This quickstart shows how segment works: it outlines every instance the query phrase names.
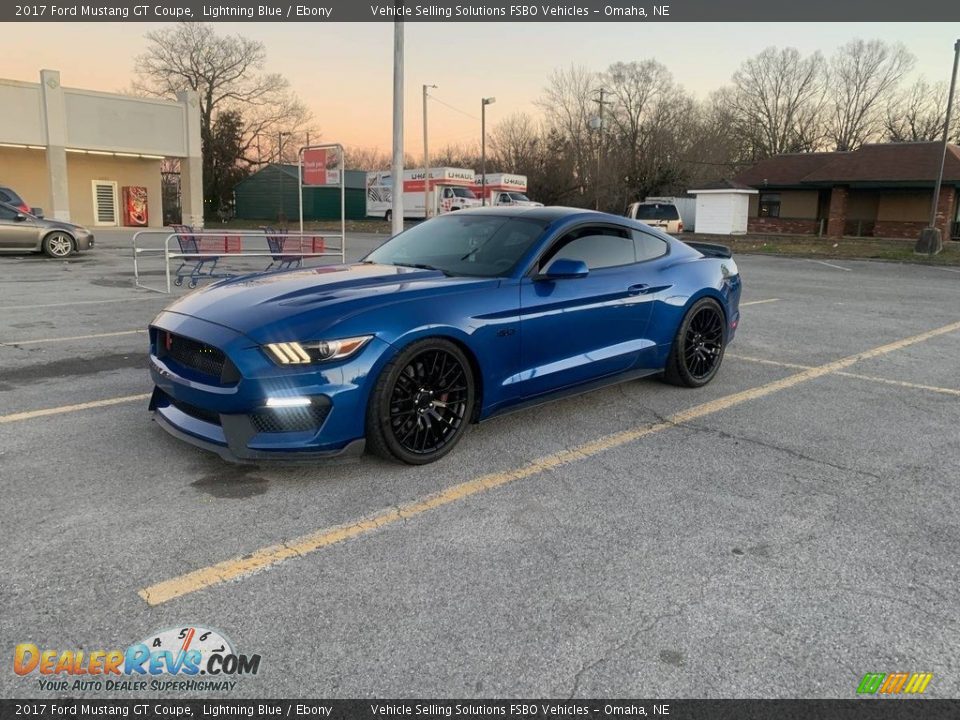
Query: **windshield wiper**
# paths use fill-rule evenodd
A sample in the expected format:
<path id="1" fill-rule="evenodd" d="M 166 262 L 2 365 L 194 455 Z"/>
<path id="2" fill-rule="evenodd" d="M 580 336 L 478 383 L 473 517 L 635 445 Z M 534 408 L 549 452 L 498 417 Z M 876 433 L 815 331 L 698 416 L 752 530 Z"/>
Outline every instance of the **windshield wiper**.
<path id="1" fill-rule="evenodd" d="M 433 271 L 439 271 L 446 275 L 452 275 L 448 271 L 425 263 L 408 263 L 394 262 L 393 265 Z"/>

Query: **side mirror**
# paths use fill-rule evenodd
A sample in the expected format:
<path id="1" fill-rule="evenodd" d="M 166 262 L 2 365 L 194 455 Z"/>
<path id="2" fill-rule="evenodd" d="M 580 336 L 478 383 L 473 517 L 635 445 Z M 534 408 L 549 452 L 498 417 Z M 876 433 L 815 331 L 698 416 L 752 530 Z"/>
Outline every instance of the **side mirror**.
<path id="1" fill-rule="evenodd" d="M 44 212 L 42 208 L 32 207 L 30 213 L 39 219 L 44 219 Z"/>
<path id="2" fill-rule="evenodd" d="M 24 222 L 27 218 L 26 214 L 22 213 L 23 212 L 18 212 L 15 217 L 15 221 L 18 222 Z"/>
<path id="3" fill-rule="evenodd" d="M 554 260 L 550 264 L 536 279 L 541 280 L 551 280 L 577 278 L 585 277 L 590 273 L 587 264 L 580 260 L 574 260 L 560 257 Z"/>

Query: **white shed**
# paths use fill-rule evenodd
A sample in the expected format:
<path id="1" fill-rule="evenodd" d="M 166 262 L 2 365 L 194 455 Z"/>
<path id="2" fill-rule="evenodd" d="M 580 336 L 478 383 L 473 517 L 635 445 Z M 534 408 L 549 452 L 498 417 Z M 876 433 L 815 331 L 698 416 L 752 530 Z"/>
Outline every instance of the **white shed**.
<path id="1" fill-rule="evenodd" d="M 704 185 L 697 189 L 692 189 L 688 192 L 696 196 L 696 231 L 700 233 L 726 235 L 743 234 L 747 232 L 750 196 L 759 193 L 755 188 L 726 179 Z"/>

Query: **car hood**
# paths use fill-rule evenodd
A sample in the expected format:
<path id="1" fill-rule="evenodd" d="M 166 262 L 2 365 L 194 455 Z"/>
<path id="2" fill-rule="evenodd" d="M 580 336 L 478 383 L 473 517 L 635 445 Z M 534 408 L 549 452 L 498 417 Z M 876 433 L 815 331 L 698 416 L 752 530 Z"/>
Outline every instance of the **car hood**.
<path id="1" fill-rule="evenodd" d="M 53 220 L 45 218 L 35 218 L 35 222 L 42 227 L 46 229 L 59 229 L 77 232 L 89 232 L 82 226 L 63 221 Z"/>
<path id="2" fill-rule="evenodd" d="M 277 337 L 299 337 L 305 332 L 314 337 L 333 325 L 361 312 L 426 296 L 432 299 L 440 295 L 498 284 L 498 278 L 450 277 L 438 271 L 388 265 L 360 263 L 342 266 L 325 266 L 278 272 L 253 274 L 221 281 L 186 296 L 167 307 L 166 311 L 195 317 L 235 330 L 258 342 L 275 341 Z"/>

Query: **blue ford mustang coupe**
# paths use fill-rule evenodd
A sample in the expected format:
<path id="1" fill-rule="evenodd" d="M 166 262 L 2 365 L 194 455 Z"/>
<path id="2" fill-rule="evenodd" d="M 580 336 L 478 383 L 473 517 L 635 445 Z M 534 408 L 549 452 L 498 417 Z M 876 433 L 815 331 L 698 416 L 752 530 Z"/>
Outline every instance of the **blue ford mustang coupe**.
<path id="1" fill-rule="evenodd" d="M 221 281 L 172 303 L 150 325 L 151 371 L 155 387 L 149 406 L 159 424 L 173 435 L 235 461 L 310 459 L 361 452 L 366 444 L 379 455 L 415 465 L 435 461 L 451 451 L 471 424 L 503 412 L 610 383 L 657 373 L 679 386 L 701 387 L 715 376 L 738 323 L 741 282 L 736 264 L 724 246 L 687 244 L 630 219 L 577 209 L 548 207 L 466 210 L 437 217 L 393 237 L 357 264 L 248 275 Z"/>

